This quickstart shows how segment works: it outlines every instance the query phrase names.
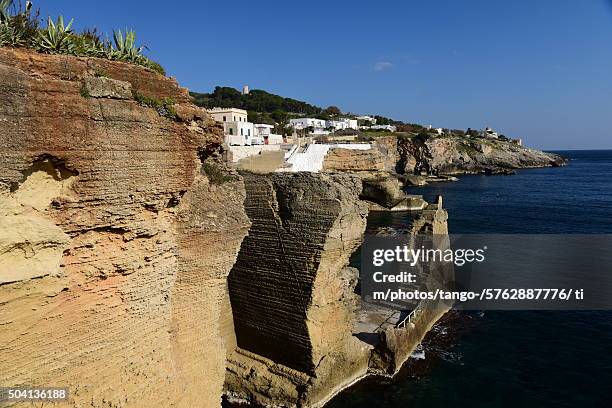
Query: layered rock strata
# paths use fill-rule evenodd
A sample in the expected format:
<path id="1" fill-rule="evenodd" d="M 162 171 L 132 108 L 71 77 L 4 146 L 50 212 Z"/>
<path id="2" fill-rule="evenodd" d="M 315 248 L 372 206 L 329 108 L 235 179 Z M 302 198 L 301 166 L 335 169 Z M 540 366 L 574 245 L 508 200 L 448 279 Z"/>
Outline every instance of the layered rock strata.
<path id="1" fill-rule="evenodd" d="M 212 179 L 202 168 L 202 159 L 212 160 L 222 141 L 222 130 L 201 110 L 190 104 L 187 91 L 178 87 L 175 81 L 133 65 L 97 59 L 44 55 L 0 48 L 0 383 L 4 386 L 64 386 L 70 388 L 70 406 L 219 407 L 224 375 L 225 348 L 234 344 L 226 279 L 250 223 L 243 210 L 244 186 L 236 175 Z"/>
<path id="2" fill-rule="evenodd" d="M 323 171 L 332 172 L 349 172 L 372 171 L 381 171 L 385 170 L 384 162 L 384 158 L 380 150 L 376 149 L 360 150 L 355 149 L 333 148 L 328 151 L 323 163 Z"/>
<path id="3" fill-rule="evenodd" d="M 351 334 L 358 300 L 354 292 L 358 271 L 347 267 L 349 256 L 360 245 L 365 226 L 367 205 L 359 200 L 361 180 L 349 176 L 301 173 L 271 175 L 244 175 L 247 194 L 246 211 L 253 225 L 243 243 L 236 263 L 229 276 L 229 287 L 238 348 L 229 358 L 226 384 L 229 395 L 262 404 L 290 406 L 316 406 L 345 385 L 366 372 L 369 350 Z"/>

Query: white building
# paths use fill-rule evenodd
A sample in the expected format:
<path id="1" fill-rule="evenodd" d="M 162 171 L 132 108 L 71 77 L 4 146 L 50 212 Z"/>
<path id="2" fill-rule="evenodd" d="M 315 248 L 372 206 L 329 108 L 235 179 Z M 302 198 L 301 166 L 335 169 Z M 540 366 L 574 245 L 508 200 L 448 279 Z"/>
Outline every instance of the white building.
<path id="1" fill-rule="evenodd" d="M 283 144 L 283 139 L 282 135 L 271 133 L 274 126 L 266 124 L 254 124 L 254 133 L 256 137 L 261 138 L 263 144 Z"/>
<path id="2" fill-rule="evenodd" d="M 231 145 L 244 145 L 263 144 L 263 141 L 256 137 L 253 123 L 247 122 L 224 122 L 224 133 L 226 138 L 226 142 Z"/>
<path id="3" fill-rule="evenodd" d="M 329 134 L 329 131 L 327 131 L 327 125 L 325 120 L 312 118 L 295 118 L 289 120 L 289 125 L 297 130 L 309 129 L 309 128 L 313 129 L 308 133 L 311 135 L 320 136 Z"/>
<path id="4" fill-rule="evenodd" d="M 359 128 L 357 119 L 341 118 L 336 120 L 330 120 L 326 121 L 326 128 L 330 128 L 334 130 L 334 131 L 339 130 L 353 129 L 357 130 Z"/>
<path id="5" fill-rule="evenodd" d="M 488 137 L 494 138 L 498 138 L 498 133 L 496 132 L 492 129 L 488 127 L 486 127 L 483 131 L 483 136 Z"/>
<path id="6" fill-rule="evenodd" d="M 305 129 L 309 127 L 325 129 L 326 127 L 326 121 L 321 119 L 309 118 L 295 118 L 289 120 L 289 124 L 295 129 Z"/>
<path id="7" fill-rule="evenodd" d="M 256 136 L 253 123 L 248 122 L 248 115 L 246 110 L 234 108 L 214 108 L 207 111 L 217 122 L 223 123 L 224 128 L 225 142 L 229 145 L 251 145 L 262 144 L 264 143 L 263 139 Z"/>
<path id="8" fill-rule="evenodd" d="M 359 120 L 366 122 L 368 122 L 372 125 L 375 125 L 377 120 L 373 117 L 366 115 L 362 115 L 364 116 L 357 116 L 356 119 Z"/>
<path id="9" fill-rule="evenodd" d="M 207 110 L 210 115 L 218 122 L 247 122 L 248 115 L 246 110 L 235 108 L 213 108 Z"/>
<path id="10" fill-rule="evenodd" d="M 364 126 L 360 127 L 363 129 L 376 130 L 385 130 L 391 132 L 396 132 L 397 129 L 396 126 L 392 125 L 374 125 L 372 126 Z"/>

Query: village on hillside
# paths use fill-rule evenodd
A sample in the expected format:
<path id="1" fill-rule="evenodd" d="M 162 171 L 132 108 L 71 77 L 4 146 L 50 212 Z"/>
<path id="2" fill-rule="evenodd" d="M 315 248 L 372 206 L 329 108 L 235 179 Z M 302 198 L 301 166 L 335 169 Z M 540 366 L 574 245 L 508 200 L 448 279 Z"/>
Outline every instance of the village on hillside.
<path id="1" fill-rule="evenodd" d="M 208 107 L 207 111 L 215 121 L 222 123 L 224 131 L 224 141 L 228 155 L 227 160 L 234 163 L 251 156 L 274 151 L 283 152 L 283 164 L 278 171 L 320 171 L 324 158 L 330 148 L 340 148 L 356 150 L 366 150 L 370 148 L 370 143 L 377 136 L 389 136 L 393 135 L 414 136 L 424 133 L 434 136 L 455 135 L 477 138 L 497 139 L 511 142 L 522 146 L 522 139 L 509 139 L 489 127 L 479 130 L 468 128 L 466 132 L 427 125 L 407 125 L 412 127 L 407 129 L 405 124 L 378 123 L 377 115 L 342 114 L 336 107 L 333 117 L 327 118 L 316 117 L 317 115 L 288 118 L 285 124 L 254 123 L 249 121 L 250 111 L 235 107 Z M 244 85 L 241 95 L 249 95 L 249 87 Z"/>

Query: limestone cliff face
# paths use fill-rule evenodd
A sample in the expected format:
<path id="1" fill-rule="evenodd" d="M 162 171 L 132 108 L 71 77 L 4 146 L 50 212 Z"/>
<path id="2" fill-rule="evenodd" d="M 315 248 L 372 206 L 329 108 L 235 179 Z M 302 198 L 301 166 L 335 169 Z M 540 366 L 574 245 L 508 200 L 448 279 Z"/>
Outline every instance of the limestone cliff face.
<path id="1" fill-rule="evenodd" d="M 565 164 L 565 159 L 557 155 L 528 148 L 509 142 L 493 139 L 443 136 L 439 137 L 405 137 L 388 136 L 375 138 L 372 149 L 366 150 L 331 149 L 325 159 L 323 170 L 329 172 L 374 172 L 385 171 L 400 174 L 419 174 L 434 175 L 484 173 L 489 174 L 502 173 L 521 168 L 556 166 Z"/>
<path id="2" fill-rule="evenodd" d="M 236 263 L 229 276 L 229 287 L 238 347 L 229 358 L 227 384 L 228 392 L 234 396 L 264 404 L 313 406 L 367 367 L 367 352 L 351 334 L 357 299 L 354 290 L 358 271 L 346 267 L 350 254 L 360 245 L 365 226 L 367 206 L 359 200 L 361 181 L 351 176 L 301 173 L 283 173 L 272 175 L 244 175 L 247 194 L 246 211 L 253 225 L 244 241 Z"/>
<path id="3" fill-rule="evenodd" d="M 376 140 L 376 145 L 386 158 L 385 163 L 386 168 L 399 174 L 455 174 L 478 173 L 496 173 L 521 168 L 556 166 L 565 164 L 565 159 L 557 155 L 528 148 L 509 142 L 494 139 L 442 136 L 444 137 L 417 137 L 411 138 L 381 137 Z"/>
<path id="4" fill-rule="evenodd" d="M 332 172 L 339 172 L 348 171 L 352 172 L 369 171 L 381 171 L 385 170 L 384 159 L 383 153 L 378 149 L 358 150 L 338 148 L 330 149 L 324 160 L 323 167 L 323 171 Z"/>
<path id="5" fill-rule="evenodd" d="M 242 207 L 246 192 L 238 176 L 216 185 L 201 170 L 201 159 L 216 155 L 223 133 L 204 112 L 191 105 L 186 91 L 173 80 L 132 65 L 96 59 L 44 55 L 0 48 L 0 385 L 60 385 L 70 387 L 72 406 L 150 407 L 154 406 L 211 407 L 220 406 L 226 345 L 234 346 L 226 279 L 250 223 Z M 172 109 L 146 107 L 134 100 L 135 94 L 158 100 L 172 98 Z"/>

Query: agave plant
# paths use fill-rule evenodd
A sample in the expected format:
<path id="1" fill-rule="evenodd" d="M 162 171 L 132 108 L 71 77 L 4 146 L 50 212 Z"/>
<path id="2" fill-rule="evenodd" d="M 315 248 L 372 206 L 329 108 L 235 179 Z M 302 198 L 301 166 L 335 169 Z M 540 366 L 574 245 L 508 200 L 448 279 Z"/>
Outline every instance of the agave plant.
<path id="1" fill-rule="evenodd" d="M 0 24 L 4 24 L 8 23 L 9 17 L 9 9 L 11 6 L 13 2 L 13 0 L 0 0 Z"/>
<path id="2" fill-rule="evenodd" d="M 25 47 L 32 46 L 38 36 L 38 14 L 32 15 L 31 13 L 32 3 L 27 0 L 25 10 L 19 10 L 15 15 L 9 15 L 8 12 L 13 2 L 12 0 L 0 0 L 0 46 L 21 47 Z"/>
<path id="3" fill-rule="evenodd" d="M 136 47 L 135 43 L 136 37 L 136 33 L 132 30 L 127 30 L 126 28 L 125 35 L 119 30 L 113 32 L 114 46 L 115 44 L 114 53 L 114 58 L 119 60 L 131 62 L 139 62 L 143 57 L 142 53 L 143 47 Z"/>
<path id="4" fill-rule="evenodd" d="M 71 37 L 72 32 L 71 29 L 74 19 L 71 19 L 67 25 L 64 24 L 63 16 L 60 15 L 55 24 L 49 16 L 48 19 L 47 28 L 41 31 L 37 42 L 39 50 L 43 52 L 65 54 L 71 53 L 74 49 L 74 44 Z"/>

